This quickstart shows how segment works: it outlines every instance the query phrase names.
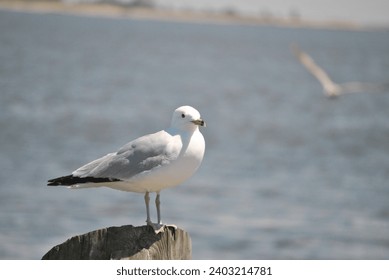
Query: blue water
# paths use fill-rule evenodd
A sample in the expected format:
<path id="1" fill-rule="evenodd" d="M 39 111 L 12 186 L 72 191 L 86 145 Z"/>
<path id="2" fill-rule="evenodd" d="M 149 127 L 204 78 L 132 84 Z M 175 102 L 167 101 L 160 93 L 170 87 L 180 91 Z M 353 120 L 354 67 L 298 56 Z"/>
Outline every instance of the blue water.
<path id="1" fill-rule="evenodd" d="M 0 11 L 0 259 L 39 259 L 51 248 L 72 236 L 100 228 L 127 224 L 144 225 L 145 211 L 142 195 L 111 190 L 107 188 L 79 190 L 45 186 L 47 179 L 68 174 L 79 166 L 116 149 L 136 137 L 165 128 L 170 123 L 171 113 L 178 106 L 186 104 L 196 107 L 208 124 L 203 131 L 207 146 L 204 162 L 195 176 L 179 187 L 161 192 L 163 222 L 175 224 L 189 232 L 192 238 L 193 259 L 389 259 L 389 92 L 353 94 L 330 100 L 323 96 L 319 85 L 291 55 L 289 45 L 295 41 L 309 53 L 339 82 L 350 81 L 389 82 L 389 37 L 387 32 L 365 32 L 283 28 L 259 26 L 194 24 L 122 19 L 109 19 L 58 15 L 17 13 Z"/>

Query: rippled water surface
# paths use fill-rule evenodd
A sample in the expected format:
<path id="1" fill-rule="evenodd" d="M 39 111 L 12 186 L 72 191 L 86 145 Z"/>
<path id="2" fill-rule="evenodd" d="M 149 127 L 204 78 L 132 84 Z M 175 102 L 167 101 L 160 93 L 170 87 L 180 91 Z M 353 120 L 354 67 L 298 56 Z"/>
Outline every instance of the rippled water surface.
<path id="1" fill-rule="evenodd" d="M 189 232 L 192 238 L 194 259 L 389 259 L 389 92 L 356 94 L 329 100 L 322 95 L 320 86 L 291 55 L 289 45 L 295 41 L 309 53 L 339 82 L 356 80 L 374 82 L 389 82 L 389 37 L 387 32 L 369 32 L 299 29 L 253 26 L 176 23 L 52 15 L 0 12 L 0 259 L 39 259 L 52 247 L 72 236 L 100 228 L 127 224 L 140 225 L 145 221 L 143 195 L 104 189 L 71 190 L 45 187 L 47 179 L 67 174 L 81 165 L 114 150 L 138 136 L 164 128 L 169 124 L 171 113 L 178 106 L 188 104 L 197 108 L 208 123 L 203 131 L 207 145 L 205 158 L 201 168 L 194 177 L 179 187 L 162 192 L 162 213 L 165 223 L 173 223 Z"/>

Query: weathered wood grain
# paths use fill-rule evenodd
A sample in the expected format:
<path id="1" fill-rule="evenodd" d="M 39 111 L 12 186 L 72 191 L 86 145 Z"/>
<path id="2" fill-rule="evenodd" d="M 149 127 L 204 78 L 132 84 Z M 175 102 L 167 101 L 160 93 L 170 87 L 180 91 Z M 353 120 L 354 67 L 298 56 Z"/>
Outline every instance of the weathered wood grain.
<path id="1" fill-rule="evenodd" d="M 43 260 L 70 260 L 101 260 L 116 259 L 139 260 L 158 260 L 191 259 L 191 240 L 189 234 L 181 229 L 166 226 L 164 231 L 156 234 L 152 228 L 148 226 L 144 226 L 134 227 L 130 225 L 125 226 L 104 228 L 81 235 L 75 236 L 71 238 L 59 245 L 55 246 L 42 257 Z"/>

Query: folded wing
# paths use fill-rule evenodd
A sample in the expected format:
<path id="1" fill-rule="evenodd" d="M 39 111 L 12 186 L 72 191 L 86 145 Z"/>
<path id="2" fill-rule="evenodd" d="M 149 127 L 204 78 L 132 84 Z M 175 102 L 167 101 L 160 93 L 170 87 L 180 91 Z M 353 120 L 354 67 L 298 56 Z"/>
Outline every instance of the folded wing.
<path id="1" fill-rule="evenodd" d="M 134 176 L 151 170 L 167 164 L 176 158 L 179 153 L 179 149 L 171 149 L 170 143 L 175 140 L 173 136 L 164 131 L 144 136 L 128 143 L 121 148 L 115 153 L 110 153 L 83 166 L 74 171 L 71 175 L 61 177 L 50 180 L 48 185 L 78 185 L 90 183 L 99 183 L 130 180 Z"/>

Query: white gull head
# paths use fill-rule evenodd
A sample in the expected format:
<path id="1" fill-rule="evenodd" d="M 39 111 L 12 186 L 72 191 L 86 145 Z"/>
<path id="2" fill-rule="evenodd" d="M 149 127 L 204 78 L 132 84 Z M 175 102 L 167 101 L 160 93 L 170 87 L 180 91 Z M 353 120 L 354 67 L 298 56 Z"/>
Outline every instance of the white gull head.
<path id="1" fill-rule="evenodd" d="M 171 122 L 171 127 L 172 129 L 176 129 L 188 131 L 194 131 L 198 129 L 198 126 L 206 126 L 205 122 L 201 119 L 200 113 L 194 108 L 190 106 L 181 106 L 174 111 Z"/>

